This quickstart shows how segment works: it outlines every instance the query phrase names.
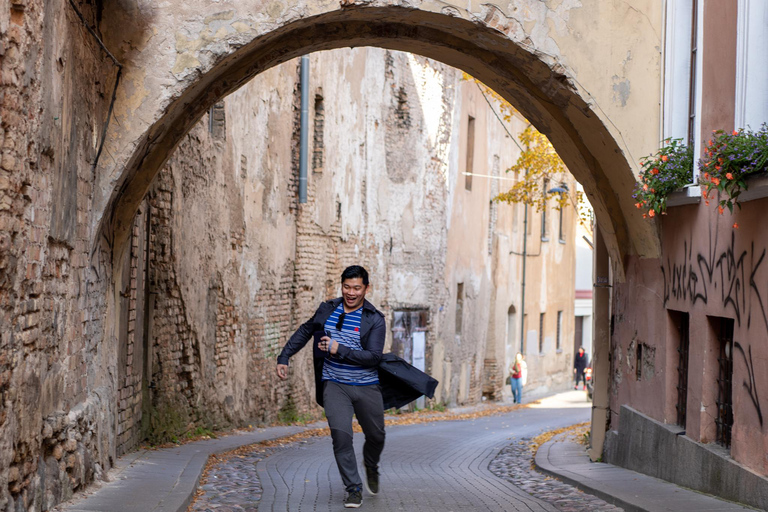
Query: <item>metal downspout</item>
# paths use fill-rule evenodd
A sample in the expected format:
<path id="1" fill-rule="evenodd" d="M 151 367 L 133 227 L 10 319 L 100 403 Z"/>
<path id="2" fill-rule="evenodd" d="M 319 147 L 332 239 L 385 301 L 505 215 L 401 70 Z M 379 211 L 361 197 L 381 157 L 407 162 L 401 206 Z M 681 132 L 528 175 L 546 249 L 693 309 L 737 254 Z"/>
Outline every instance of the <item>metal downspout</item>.
<path id="1" fill-rule="evenodd" d="M 308 55 L 301 56 L 300 77 L 301 96 L 300 105 L 300 133 L 299 178 L 299 204 L 307 203 L 307 170 L 308 148 L 308 124 L 309 80 L 309 59 Z"/>
<path id="2" fill-rule="evenodd" d="M 528 212 L 528 206 L 526 202 L 524 209 L 523 238 L 522 264 L 521 303 L 521 310 L 520 321 L 521 325 L 520 330 L 521 334 L 520 341 L 520 353 L 524 355 L 525 331 L 525 297 L 526 275 L 527 245 L 527 234 Z"/>

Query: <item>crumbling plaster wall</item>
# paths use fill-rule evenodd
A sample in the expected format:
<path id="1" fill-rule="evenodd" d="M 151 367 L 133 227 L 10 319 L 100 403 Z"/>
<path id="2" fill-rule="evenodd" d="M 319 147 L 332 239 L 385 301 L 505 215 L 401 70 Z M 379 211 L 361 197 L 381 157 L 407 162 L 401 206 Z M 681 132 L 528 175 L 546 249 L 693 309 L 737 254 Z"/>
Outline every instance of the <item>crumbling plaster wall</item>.
<path id="1" fill-rule="evenodd" d="M 153 261 L 155 303 L 153 340 L 157 391 L 153 403 L 162 410 L 178 390 L 178 378 L 164 377 L 166 370 L 177 373 L 185 365 L 161 351 L 174 337 L 159 327 L 182 317 L 189 326 L 199 358 L 194 392 L 181 407 L 198 412 L 189 416 L 191 421 L 208 421 L 219 426 L 248 420 L 274 421 L 280 412 L 295 409 L 298 414 L 316 414 L 309 350 L 293 358 L 290 382 L 281 384 L 274 374 L 275 357 L 296 326 L 310 316 L 320 301 L 339 295 L 339 274 L 348 264 L 359 263 L 370 269 L 373 285 L 369 298 L 391 319 L 393 309 L 426 309 L 436 316 L 444 288 L 438 278 L 445 252 L 446 166 L 438 157 L 449 145 L 454 90 L 461 74 L 452 68 L 406 54 L 373 49 L 312 54 L 310 80 L 311 102 L 323 101 L 323 124 L 314 123 L 318 108 L 312 110 L 312 125 L 324 133 L 311 133 L 311 151 L 322 140 L 322 168 L 310 168 L 308 204 L 297 205 L 298 70 L 296 60 L 266 72 L 225 100 L 226 139 L 215 141 L 206 118 L 186 137 L 149 194 L 153 205 L 167 189 L 168 229 L 153 239 L 154 258 L 170 253 L 163 261 Z M 424 108 L 436 86 L 443 115 Z M 435 344 L 436 329 L 429 328 L 428 350 Z M 221 324 L 234 323 L 231 330 L 220 336 Z M 170 299 L 179 302 L 176 308 L 162 306 Z M 160 262 L 169 267 L 159 276 Z M 425 76 L 432 90 L 425 91 Z M 161 286 L 163 279 L 176 284 Z"/>

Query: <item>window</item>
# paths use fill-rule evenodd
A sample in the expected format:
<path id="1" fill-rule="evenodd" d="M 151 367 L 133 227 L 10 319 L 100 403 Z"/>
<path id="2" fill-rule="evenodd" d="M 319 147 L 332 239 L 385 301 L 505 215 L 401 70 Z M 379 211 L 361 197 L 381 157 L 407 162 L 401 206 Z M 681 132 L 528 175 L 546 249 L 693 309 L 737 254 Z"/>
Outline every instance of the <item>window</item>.
<path id="1" fill-rule="evenodd" d="M 557 314 L 556 340 L 556 351 L 562 351 L 561 341 L 562 323 L 563 315 L 563 311 L 558 311 Z"/>
<path id="2" fill-rule="evenodd" d="M 729 449 L 731 442 L 731 434 L 733 423 L 732 383 L 733 367 L 733 345 L 734 319 L 718 318 L 716 326 L 719 330 L 718 337 L 719 347 L 717 384 L 718 388 L 716 427 L 717 427 L 716 438 L 717 443 Z"/>
<path id="3" fill-rule="evenodd" d="M 544 351 L 544 321 L 545 313 L 540 313 L 539 334 L 539 352 L 541 355 Z"/>
<path id="4" fill-rule="evenodd" d="M 315 94 L 314 108 L 315 112 L 314 123 L 313 143 L 312 164 L 312 168 L 313 172 L 322 172 L 324 165 L 324 99 L 322 94 Z"/>
<path id="5" fill-rule="evenodd" d="M 475 118 L 471 116 L 468 117 L 467 134 L 466 161 L 465 173 L 465 189 L 471 192 L 472 186 L 472 178 L 474 158 L 475 128 Z"/>
<path id="6" fill-rule="evenodd" d="M 636 380 L 640 381 L 642 378 L 642 372 L 643 350 L 643 344 L 638 341 L 636 349 Z"/>
<path id="7" fill-rule="evenodd" d="M 544 242 L 548 240 L 547 235 L 548 235 L 547 222 L 547 203 L 545 199 L 545 203 L 541 213 L 541 238 Z M 543 179 L 543 193 L 546 200 L 549 181 L 548 179 Z"/>
<path id="8" fill-rule="evenodd" d="M 463 306 L 464 294 L 464 283 L 458 283 L 457 286 L 456 309 L 455 312 L 456 316 L 455 321 L 455 332 L 456 336 L 461 335 L 462 329 Z"/>
<path id="9" fill-rule="evenodd" d="M 689 313 L 675 312 L 670 311 L 671 318 L 676 329 L 678 337 L 678 344 L 677 351 L 678 355 L 677 368 L 678 381 L 677 386 L 676 424 L 685 429 L 686 425 L 687 395 L 688 367 L 689 339 Z"/>
<path id="10" fill-rule="evenodd" d="M 510 348 L 515 349 L 515 341 L 517 333 L 516 318 L 516 310 L 513 304 L 508 309 L 507 336 L 507 347 Z"/>
<path id="11" fill-rule="evenodd" d="M 491 194 L 491 198 L 489 201 L 489 214 L 488 237 L 488 254 L 492 256 L 493 250 L 493 243 L 498 217 L 498 203 L 492 199 L 498 195 L 498 180 L 493 178 L 490 182 Z M 500 159 L 499 155 L 494 155 L 493 158 L 492 174 L 495 178 L 499 176 L 500 168 Z"/>
<path id="12" fill-rule="evenodd" d="M 698 0 L 692 0 L 692 15 L 691 38 L 690 63 L 689 92 L 688 125 L 688 146 L 693 148 L 695 143 L 696 107 L 696 76 L 697 70 L 696 61 L 698 50 L 697 38 L 698 36 Z"/>
<path id="13" fill-rule="evenodd" d="M 559 234 L 558 239 L 561 243 L 565 243 L 564 220 L 564 208 L 562 205 L 559 209 Z"/>
<path id="14" fill-rule="evenodd" d="M 583 345 L 583 334 L 584 316 L 575 316 L 574 339 L 574 354 L 578 352 L 578 348 Z"/>
<path id="15" fill-rule="evenodd" d="M 209 111 L 209 127 L 208 125 L 209 132 L 215 140 L 225 140 L 226 136 L 225 102 L 221 101 L 212 105 Z"/>

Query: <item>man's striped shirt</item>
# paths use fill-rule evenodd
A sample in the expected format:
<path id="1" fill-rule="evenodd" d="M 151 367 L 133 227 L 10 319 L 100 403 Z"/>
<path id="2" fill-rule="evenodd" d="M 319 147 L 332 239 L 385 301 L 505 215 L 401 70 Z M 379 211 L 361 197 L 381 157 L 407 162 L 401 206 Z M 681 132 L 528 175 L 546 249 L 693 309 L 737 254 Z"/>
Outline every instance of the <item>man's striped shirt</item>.
<path id="1" fill-rule="evenodd" d="M 377 368 L 364 368 L 358 365 L 343 362 L 329 355 L 324 360 L 322 379 L 345 384 L 356 385 L 378 384 L 378 373 Z M 362 307 L 345 315 L 341 331 L 335 329 L 339 319 L 344 310 L 343 300 L 326 321 L 324 327 L 334 341 L 346 346 L 353 350 L 362 350 L 360 330 L 362 315 Z"/>

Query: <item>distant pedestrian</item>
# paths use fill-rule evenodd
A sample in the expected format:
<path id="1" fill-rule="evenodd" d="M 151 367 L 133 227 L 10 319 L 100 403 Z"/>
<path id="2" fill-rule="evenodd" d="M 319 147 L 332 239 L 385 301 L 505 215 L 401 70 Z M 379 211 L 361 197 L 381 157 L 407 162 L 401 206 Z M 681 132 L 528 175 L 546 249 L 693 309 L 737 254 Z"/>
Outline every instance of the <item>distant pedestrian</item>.
<path id="1" fill-rule="evenodd" d="M 515 360 L 509 369 L 510 382 L 514 403 L 522 403 L 522 391 L 527 379 L 527 364 L 524 360 L 522 354 L 518 352 L 516 355 Z"/>
<path id="2" fill-rule="evenodd" d="M 369 275 L 363 267 L 355 265 L 345 269 L 341 276 L 342 297 L 322 303 L 310 320 L 300 326 L 287 342 L 278 359 L 277 374 L 282 380 L 287 378 L 289 358 L 299 351 L 318 331 L 316 347 L 322 357 L 314 359 L 322 365 L 321 381 L 322 395 L 318 394 L 318 400 L 324 408 L 331 434 L 335 459 L 347 493 L 344 502 L 345 508 L 359 508 L 362 503 L 362 484 L 354 451 L 352 419 L 354 412 L 365 436 L 363 454 L 366 476 L 366 490 L 375 496 L 379 491 L 379 478 L 378 467 L 385 440 L 384 406 L 377 368 L 382 358 L 386 331 L 385 316 L 365 299 L 369 284 Z"/>
<path id="3" fill-rule="evenodd" d="M 578 352 L 574 359 L 574 374 L 575 382 L 574 389 L 578 389 L 579 382 L 581 381 L 584 387 L 586 385 L 585 374 L 585 370 L 588 365 L 588 358 L 583 347 L 579 347 Z"/>

